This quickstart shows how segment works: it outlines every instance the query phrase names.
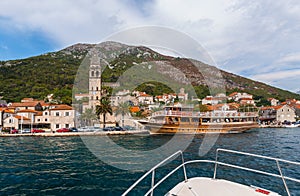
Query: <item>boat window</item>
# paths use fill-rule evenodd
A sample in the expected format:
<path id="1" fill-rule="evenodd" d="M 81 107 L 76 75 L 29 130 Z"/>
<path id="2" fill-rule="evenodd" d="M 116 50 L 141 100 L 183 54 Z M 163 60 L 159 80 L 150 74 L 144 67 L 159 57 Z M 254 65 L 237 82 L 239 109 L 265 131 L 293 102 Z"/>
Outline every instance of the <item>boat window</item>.
<path id="1" fill-rule="evenodd" d="M 186 118 L 182 117 L 181 120 L 181 122 L 189 122 L 189 118 Z"/>
<path id="2" fill-rule="evenodd" d="M 199 122 L 199 118 L 192 118 L 192 122 Z"/>

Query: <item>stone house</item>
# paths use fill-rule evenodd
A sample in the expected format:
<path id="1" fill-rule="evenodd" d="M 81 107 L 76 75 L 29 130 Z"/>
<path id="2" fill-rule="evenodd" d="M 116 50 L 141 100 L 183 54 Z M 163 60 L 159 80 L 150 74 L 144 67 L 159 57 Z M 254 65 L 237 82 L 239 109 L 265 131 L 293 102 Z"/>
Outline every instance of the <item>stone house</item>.
<path id="1" fill-rule="evenodd" d="M 280 105 L 278 106 L 273 106 L 265 107 L 261 108 L 260 113 L 260 121 L 263 122 L 268 123 L 272 123 L 276 122 L 278 123 L 282 123 L 286 121 L 293 122 L 296 120 L 296 114 L 294 108 L 293 108 L 288 105 Z"/>
<path id="2" fill-rule="evenodd" d="M 53 132 L 54 131 L 61 128 L 70 128 L 75 126 L 75 121 L 74 123 L 75 115 L 75 110 L 70 106 L 62 104 L 63 105 L 59 105 L 49 106 L 51 107 L 47 110 L 43 111 L 44 116 L 45 114 L 45 119 L 44 119 L 45 121 L 48 116 L 50 124 L 50 128 Z"/>
<path id="3" fill-rule="evenodd" d="M 228 97 L 228 100 L 232 100 L 237 102 L 238 101 L 241 99 L 246 98 L 253 99 L 253 95 L 249 94 L 244 92 L 245 93 L 236 92 L 231 93 Z"/>
<path id="4" fill-rule="evenodd" d="M 25 127 L 26 127 L 26 125 L 30 124 L 30 119 L 26 117 L 17 115 L 9 115 L 8 117 L 4 119 L 4 127 L 10 128 L 21 129 Z"/>

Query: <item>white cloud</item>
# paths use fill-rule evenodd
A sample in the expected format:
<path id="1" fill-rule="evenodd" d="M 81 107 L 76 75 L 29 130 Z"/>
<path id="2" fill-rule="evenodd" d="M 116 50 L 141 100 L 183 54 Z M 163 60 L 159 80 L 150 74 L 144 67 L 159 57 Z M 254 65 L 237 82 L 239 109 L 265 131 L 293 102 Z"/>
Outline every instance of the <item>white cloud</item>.
<path id="1" fill-rule="evenodd" d="M 292 63 L 298 63 L 300 67 L 300 53 L 291 53 L 293 54 L 289 54 L 285 56 L 278 60 L 278 64 L 283 65 L 289 64 Z"/>
<path id="2" fill-rule="evenodd" d="M 271 82 L 276 81 L 282 79 L 294 77 L 299 77 L 300 75 L 300 69 L 295 69 L 297 70 L 292 70 L 282 71 L 266 73 L 254 75 L 253 74 L 252 78 L 262 81 L 266 81 Z"/>
<path id="3" fill-rule="evenodd" d="M 114 0 L 109 1 L 79 0 L 67 0 L 63 1 L 57 0 L 45 1 L 33 0 L 29 1 L 25 0 L 5 0 L 0 2 L 1 11 L 0 16 L 2 16 L 9 19 L 14 28 L 20 30 L 33 29 L 37 29 L 42 31 L 49 36 L 63 45 L 71 44 L 79 42 L 98 42 L 106 36 L 120 29 L 122 26 L 126 26 L 127 21 L 134 23 L 139 20 L 138 13 L 131 9 L 124 3 Z"/>
<path id="4" fill-rule="evenodd" d="M 173 28 L 188 34 L 201 43 L 215 59 L 219 67 L 238 74 L 249 75 L 255 75 L 265 82 L 272 82 L 271 78 L 283 79 L 290 76 L 285 70 L 298 68 L 300 55 L 300 2 L 296 0 L 255 0 L 251 1 L 245 0 L 212 0 L 208 1 L 190 0 L 186 1 L 176 0 L 150 0 L 145 2 L 129 0 L 113 0 L 109 1 L 101 0 L 43 0 L 1 0 L 0 5 L 1 10 L 0 16 L 9 20 L 10 25 L 20 30 L 35 29 L 43 31 L 46 35 L 64 46 L 79 42 L 99 42 L 112 33 L 127 28 L 143 25 L 159 25 Z M 264 73 L 274 72 L 269 79 L 263 77 Z M 280 77 L 275 77 L 276 73 L 282 73 Z"/>

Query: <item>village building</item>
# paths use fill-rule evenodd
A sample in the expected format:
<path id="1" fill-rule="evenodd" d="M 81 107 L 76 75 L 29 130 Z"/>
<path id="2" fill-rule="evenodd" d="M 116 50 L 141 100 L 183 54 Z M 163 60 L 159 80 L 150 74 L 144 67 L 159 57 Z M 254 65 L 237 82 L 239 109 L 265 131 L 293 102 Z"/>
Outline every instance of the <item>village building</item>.
<path id="1" fill-rule="evenodd" d="M 253 95 L 243 92 L 243 93 L 238 92 L 234 92 L 232 93 L 228 96 L 228 100 L 232 100 L 237 102 L 241 99 L 247 98 L 248 99 L 253 99 Z"/>
<path id="2" fill-rule="evenodd" d="M 185 93 L 185 89 L 183 88 L 181 88 L 180 91 L 177 96 L 179 100 L 179 101 L 184 102 L 182 101 L 187 101 L 188 99 L 188 93 Z"/>
<path id="3" fill-rule="evenodd" d="M 74 95 L 75 100 L 78 100 L 76 101 L 87 99 L 88 101 L 89 95 L 88 93 L 79 93 Z"/>
<path id="4" fill-rule="evenodd" d="M 153 96 L 149 95 L 144 92 L 142 92 L 137 96 L 138 102 L 139 104 L 148 105 L 153 104 L 154 102 Z"/>
<path id="5" fill-rule="evenodd" d="M 26 127 L 28 124 L 29 126 L 31 122 L 29 118 L 17 115 L 10 115 L 6 118 L 5 118 L 3 122 L 4 122 L 4 126 L 3 127 L 9 128 L 22 129 Z"/>
<path id="6" fill-rule="evenodd" d="M 65 105 L 54 105 L 49 108 L 49 113 L 46 111 L 48 110 L 44 111 L 44 112 L 49 115 L 50 127 L 51 130 L 55 130 L 63 128 L 70 128 L 75 126 L 75 121 L 74 123 L 75 116 L 75 112 L 71 106 Z"/>
<path id="7" fill-rule="evenodd" d="M 15 111 L 22 110 L 26 110 L 30 109 L 28 110 L 42 111 L 43 109 L 43 108 L 40 102 L 38 101 L 27 101 L 23 102 L 19 102 L 9 103 L 8 106 L 9 108 L 14 110 Z"/>
<path id="8" fill-rule="evenodd" d="M 255 103 L 253 99 L 251 98 L 241 98 L 240 100 L 239 98 L 239 103 L 242 105 L 255 105 Z"/>
<path id="9" fill-rule="evenodd" d="M 226 96 L 217 97 L 211 96 L 206 96 L 206 97 L 202 99 L 202 104 L 205 105 L 209 105 L 207 104 L 211 105 L 220 104 L 218 103 L 226 102 L 227 98 Z"/>
<path id="10" fill-rule="evenodd" d="M 271 106 L 275 106 L 279 105 L 279 100 L 278 100 L 274 98 L 269 98 L 268 101 L 270 102 Z"/>
<path id="11" fill-rule="evenodd" d="M 296 118 L 296 114 L 294 109 L 288 105 L 281 105 L 277 106 L 273 106 L 265 107 L 261 108 L 260 113 L 260 121 L 264 124 L 278 123 L 289 122 L 295 122 Z"/>
<path id="12" fill-rule="evenodd" d="M 21 102 L 12 103 L 8 104 L 8 107 L 4 108 L 0 108 L 0 127 L 5 128 L 25 129 L 26 128 L 32 129 L 33 128 L 39 128 L 53 131 L 57 130 L 57 127 L 62 128 L 70 128 L 75 126 L 74 122 L 75 116 L 75 110 L 70 106 L 63 104 L 58 104 L 54 105 L 52 104 L 48 104 L 43 101 L 37 100 L 30 98 L 26 98 L 21 100 Z"/>

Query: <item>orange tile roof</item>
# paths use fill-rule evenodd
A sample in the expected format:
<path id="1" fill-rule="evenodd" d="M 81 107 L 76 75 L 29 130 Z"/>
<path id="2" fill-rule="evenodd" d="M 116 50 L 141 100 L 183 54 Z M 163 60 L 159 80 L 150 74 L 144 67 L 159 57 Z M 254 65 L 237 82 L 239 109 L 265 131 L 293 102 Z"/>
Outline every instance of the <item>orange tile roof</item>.
<path id="1" fill-rule="evenodd" d="M 38 112 L 34 115 L 37 116 L 43 116 L 43 112 L 41 111 L 36 111 Z"/>
<path id="2" fill-rule="evenodd" d="M 44 103 L 40 103 L 42 107 L 43 106 L 50 106 L 51 104 L 43 102 Z"/>
<path id="3" fill-rule="evenodd" d="M 296 104 L 291 107 L 293 107 L 299 109 L 300 109 L 300 104 Z"/>
<path id="4" fill-rule="evenodd" d="M 8 108 L 0 108 L 0 111 L 4 111 Z"/>
<path id="5" fill-rule="evenodd" d="M 37 111 L 29 109 L 24 109 L 26 110 L 20 110 L 16 112 L 18 113 L 37 113 Z"/>
<path id="6" fill-rule="evenodd" d="M 145 94 L 140 94 L 141 97 L 151 97 L 151 95 Z"/>
<path id="7" fill-rule="evenodd" d="M 234 96 L 238 94 L 238 92 L 234 92 L 230 94 L 229 97 L 230 97 Z"/>
<path id="8" fill-rule="evenodd" d="M 8 110 L 3 111 L 6 113 L 9 113 L 14 114 L 14 112 L 10 110 L 6 109 Z"/>
<path id="9" fill-rule="evenodd" d="M 21 120 L 23 117 L 23 120 L 31 120 L 29 118 L 22 116 L 24 117 L 17 115 L 13 116 L 13 117 L 19 120 Z"/>
<path id="10" fill-rule="evenodd" d="M 279 105 L 277 106 L 270 106 L 262 107 L 261 110 L 264 110 L 273 109 L 277 110 L 284 106 L 285 105 Z"/>
<path id="11" fill-rule="evenodd" d="M 11 107 L 35 107 L 39 102 L 34 101 L 32 102 L 18 102 L 12 103 Z"/>
<path id="12" fill-rule="evenodd" d="M 207 109 L 207 110 L 211 111 L 214 110 L 213 106 L 209 105 L 206 105 Z"/>
<path id="13" fill-rule="evenodd" d="M 55 105 L 55 107 L 50 109 L 51 110 L 72 110 L 74 109 L 70 106 L 65 104 L 60 104 L 62 105 Z"/>

